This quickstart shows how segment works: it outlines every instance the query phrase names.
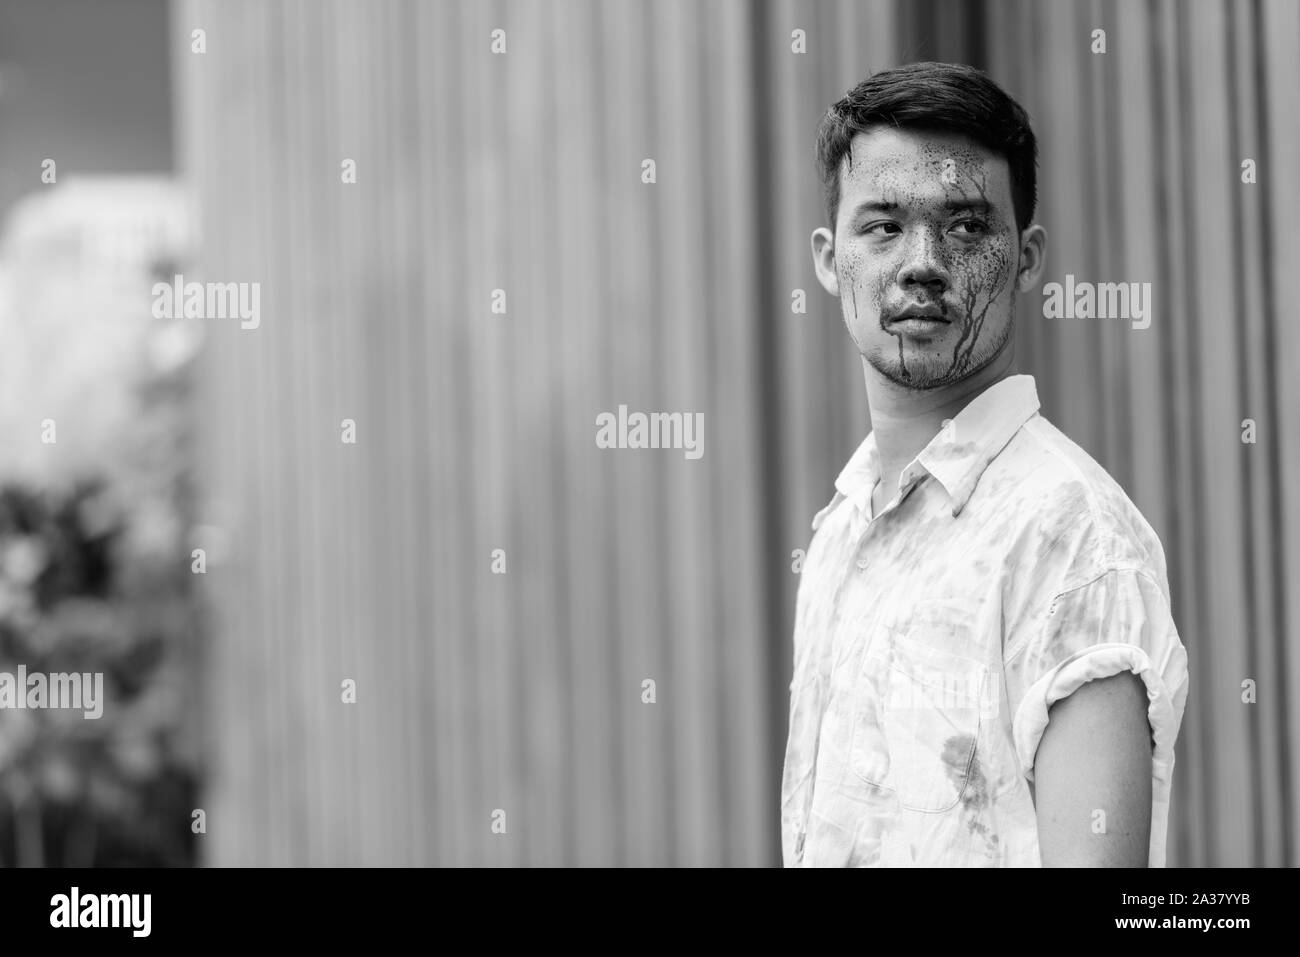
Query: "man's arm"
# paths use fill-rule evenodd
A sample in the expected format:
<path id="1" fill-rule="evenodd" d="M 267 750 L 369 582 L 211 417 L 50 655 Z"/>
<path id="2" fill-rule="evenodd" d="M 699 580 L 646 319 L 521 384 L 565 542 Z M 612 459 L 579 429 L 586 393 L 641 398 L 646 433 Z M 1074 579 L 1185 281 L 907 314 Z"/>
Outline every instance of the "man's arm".
<path id="1" fill-rule="evenodd" d="M 1037 751 L 1034 766 L 1036 808 L 1041 856 L 1043 866 L 1144 867 L 1148 864 L 1151 817 L 1152 736 L 1147 716 L 1148 699 L 1142 679 L 1128 671 L 1088 682 L 1050 708 L 1048 722 Z"/>

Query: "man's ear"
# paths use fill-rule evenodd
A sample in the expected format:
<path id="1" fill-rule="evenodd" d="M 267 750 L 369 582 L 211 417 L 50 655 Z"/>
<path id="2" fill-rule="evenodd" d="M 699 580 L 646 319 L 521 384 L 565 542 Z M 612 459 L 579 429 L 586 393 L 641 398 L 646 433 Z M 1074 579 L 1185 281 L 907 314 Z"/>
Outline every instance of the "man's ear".
<path id="1" fill-rule="evenodd" d="M 1017 289 L 1021 292 L 1027 292 L 1035 286 L 1041 277 L 1045 267 L 1046 258 L 1047 232 L 1041 225 L 1032 224 L 1021 233 L 1020 271 L 1017 277 Z"/>
<path id="2" fill-rule="evenodd" d="M 811 244 L 814 267 L 818 280 L 825 290 L 833 296 L 839 296 L 837 271 L 835 261 L 834 238 L 831 229 L 826 227 L 819 227 L 811 234 Z"/>

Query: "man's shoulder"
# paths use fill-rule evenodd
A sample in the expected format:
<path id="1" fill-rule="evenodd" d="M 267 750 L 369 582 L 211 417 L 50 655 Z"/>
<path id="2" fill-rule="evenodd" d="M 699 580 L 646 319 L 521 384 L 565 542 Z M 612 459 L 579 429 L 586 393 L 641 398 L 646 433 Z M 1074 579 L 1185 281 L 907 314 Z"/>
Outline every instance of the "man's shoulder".
<path id="1" fill-rule="evenodd" d="M 1038 549 L 1072 554 L 1075 574 L 1086 574 L 1089 568 L 1135 567 L 1148 570 L 1164 579 L 1164 552 L 1155 531 L 1118 482 L 1086 451 L 1041 414 L 1031 417 L 990 467 L 992 485 L 1008 488 L 1015 517 Z"/>

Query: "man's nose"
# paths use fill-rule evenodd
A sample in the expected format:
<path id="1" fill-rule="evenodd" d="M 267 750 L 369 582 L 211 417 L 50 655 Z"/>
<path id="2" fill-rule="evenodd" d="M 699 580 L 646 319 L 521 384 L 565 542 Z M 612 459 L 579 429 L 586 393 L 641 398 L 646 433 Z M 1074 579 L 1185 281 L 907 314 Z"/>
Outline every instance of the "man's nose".
<path id="1" fill-rule="evenodd" d="M 898 277 L 899 284 L 905 288 L 914 287 L 924 287 L 933 294 L 941 293 L 949 287 L 950 279 L 943 257 L 941 240 L 928 229 L 921 229 L 908 238 L 903 261 Z"/>

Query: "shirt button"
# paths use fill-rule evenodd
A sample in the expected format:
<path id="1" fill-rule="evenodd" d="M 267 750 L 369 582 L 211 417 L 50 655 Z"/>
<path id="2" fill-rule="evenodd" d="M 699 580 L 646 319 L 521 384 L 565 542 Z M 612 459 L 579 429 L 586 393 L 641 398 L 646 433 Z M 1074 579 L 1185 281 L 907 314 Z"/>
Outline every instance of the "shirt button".
<path id="1" fill-rule="evenodd" d="M 858 568 L 862 570 L 867 570 L 869 563 L 865 558 L 861 558 L 856 563 Z"/>

